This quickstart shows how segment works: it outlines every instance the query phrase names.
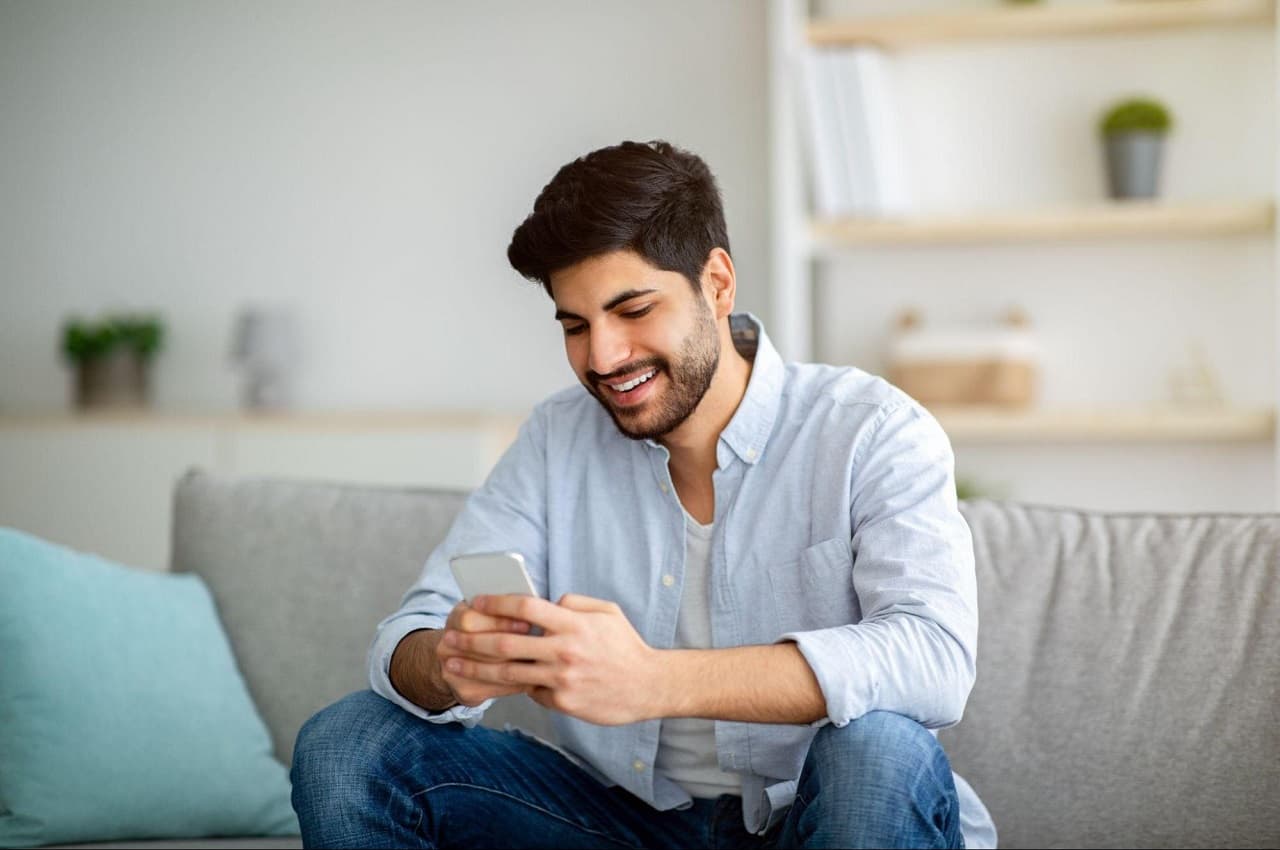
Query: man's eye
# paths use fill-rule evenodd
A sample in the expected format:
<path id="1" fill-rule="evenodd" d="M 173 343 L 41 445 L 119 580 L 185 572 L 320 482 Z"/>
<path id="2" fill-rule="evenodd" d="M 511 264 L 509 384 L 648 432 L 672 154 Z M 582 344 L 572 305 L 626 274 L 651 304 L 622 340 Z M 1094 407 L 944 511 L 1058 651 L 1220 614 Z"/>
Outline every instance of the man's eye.
<path id="1" fill-rule="evenodd" d="M 585 329 L 585 325 L 578 325 L 574 326 L 564 326 L 564 334 L 567 336 L 572 336 L 581 334 Z"/>
<path id="2" fill-rule="evenodd" d="M 652 310 L 654 305 L 651 304 L 639 309 L 622 313 L 621 315 L 629 319 L 636 319 L 645 316 Z"/>

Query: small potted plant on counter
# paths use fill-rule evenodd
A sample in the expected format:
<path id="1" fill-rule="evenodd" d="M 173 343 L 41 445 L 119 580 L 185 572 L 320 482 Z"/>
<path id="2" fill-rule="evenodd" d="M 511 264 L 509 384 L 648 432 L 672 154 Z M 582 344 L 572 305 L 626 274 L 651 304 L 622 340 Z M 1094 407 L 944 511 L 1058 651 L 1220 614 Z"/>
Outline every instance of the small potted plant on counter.
<path id="1" fill-rule="evenodd" d="M 149 402 L 149 368 L 152 358 L 163 347 L 164 329 L 159 317 L 151 315 L 113 315 L 93 322 L 72 318 L 64 324 L 62 334 L 62 353 L 76 369 L 75 404 L 80 409 L 143 407 Z"/>
<path id="2" fill-rule="evenodd" d="M 1161 102 L 1148 97 L 1134 97 L 1119 101 L 1106 110 L 1100 122 L 1100 129 L 1104 142 L 1109 192 L 1113 199 L 1155 198 L 1158 193 L 1159 174 L 1164 140 L 1173 125 L 1170 112 Z"/>

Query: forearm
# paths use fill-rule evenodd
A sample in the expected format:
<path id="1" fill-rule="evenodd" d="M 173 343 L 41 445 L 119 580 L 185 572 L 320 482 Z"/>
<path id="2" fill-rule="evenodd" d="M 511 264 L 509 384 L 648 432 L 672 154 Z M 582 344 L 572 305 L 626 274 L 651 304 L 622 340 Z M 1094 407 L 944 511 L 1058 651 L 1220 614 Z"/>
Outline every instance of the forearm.
<path id="1" fill-rule="evenodd" d="M 826 702 L 818 681 L 808 663 L 795 644 L 788 643 L 707 650 L 666 650 L 659 653 L 661 707 L 659 717 L 693 717 L 753 723 L 802 724 L 817 721 L 827 715 Z"/>
<path id="2" fill-rule="evenodd" d="M 442 711 L 457 704 L 454 693 L 443 680 L 440 664 L 436 655 L 436 648 L 445 633 L 439 629 L 424 629 L 411 632 L 402 639 L 393 653 L 390 665 L 389 674 L 393 687 L 408 700 L 429 711 Z"/>

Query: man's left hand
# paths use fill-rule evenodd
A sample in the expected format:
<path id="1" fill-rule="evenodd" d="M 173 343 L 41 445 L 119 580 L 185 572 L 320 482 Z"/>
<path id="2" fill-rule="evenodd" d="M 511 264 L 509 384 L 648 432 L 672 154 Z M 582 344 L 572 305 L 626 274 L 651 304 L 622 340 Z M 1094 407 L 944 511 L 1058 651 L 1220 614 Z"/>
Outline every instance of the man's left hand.
<path id="1" fill-rule="evenodd" d="M 544 635 L 532 636 L 506 633 L 450 634 L 456 648 L 468 654 L 503 659 L 493 663 L 460 658 L 449 659 L 450 672 L 471 679 L 500 684 L 532 686 L 529 695 L 540 704 L 586 721 L 602 725 L 619 725 L 660 716 L 659 699 L 662 684 L 657 651 L 647 645 L 616 603 L 568 593 L 556 604 L 535 597 L 512 595 L 479 596 L 472 607 L 487 615 L 525 621 L 543 627 Z"/>

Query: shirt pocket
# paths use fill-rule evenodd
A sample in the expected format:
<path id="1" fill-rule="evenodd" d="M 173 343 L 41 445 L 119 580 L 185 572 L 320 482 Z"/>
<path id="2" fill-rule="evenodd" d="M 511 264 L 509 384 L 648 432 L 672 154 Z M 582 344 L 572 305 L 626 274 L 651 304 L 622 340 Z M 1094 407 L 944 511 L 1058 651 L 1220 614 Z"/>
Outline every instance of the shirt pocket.
<path id="1" fill-rule="evenodd" d="M 823 628 L 854 623 L 860 619 L 860 609 L 854 592 L 852 576 L 852 546 L 850 540 L 838 536 L 804 548 L 797 559 L 767 569 L 771 589 L 770 600 L 773 615 L 774 639 L 786 632 Z"/>

